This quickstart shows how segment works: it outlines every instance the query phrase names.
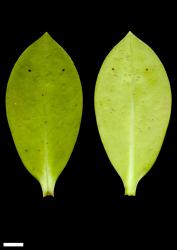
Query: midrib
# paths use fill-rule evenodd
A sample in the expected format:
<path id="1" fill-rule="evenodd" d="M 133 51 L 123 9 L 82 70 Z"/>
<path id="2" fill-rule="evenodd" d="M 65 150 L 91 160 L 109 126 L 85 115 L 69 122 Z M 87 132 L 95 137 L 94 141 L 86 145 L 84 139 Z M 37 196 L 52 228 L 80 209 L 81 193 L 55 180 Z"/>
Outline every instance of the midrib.
<path id="1" fill-rule="evenodd" d="M 134 132 L 135 128 L 134 126 L 135 118 L 134 101 L 133 93 L 134 87 L 134 74 L 133 76 L 134 70 L 133 60 L 134 58 L 132 46 L 132 41 L 131 36 L 129 42 L 130 50 L 130 66 L 131 74 L 130 91 L 130 119 L 129 136 L 129 159 L 128 176 L 128 182 L 129 186 L 131 186 L 134 175 L 134 149 L 135 139 Z"/>
<path id="2" fill-rule="evenodd" d="M 49 190 L 49 176 L 48 178 L 49 174 L 49 167 L 48 156 L 48 152 L 47 139 L 48 135 L 47 137 L 47 130 L 45 127 L 44 133 L 45 131 L 44 140 L 44 156 L 45 154 L 44 161 L 44 165 L 46 181 L 46 190 Z"/>
<path id="3" fill-rule="evenodd" d="M 48 145 L 48 133 L 47 124 L 44 124 L 44 172 L 46 184 L 46 188 L 47 192 L 50 190 L 49 179 L 49 162 Z M 44 121 L 46 120 L 47 114 L 47 102 L 46 97 L 47 98 L 46 94 L 47 90 L 46 92 L 47 87 L 44 92 L 44 97 L 42 98 L 45 98 L 44 101 Z"/>
<path id="4" fill-rule="evenodd" d="M 130 129 L 129 136 L 130 134 L 129 147 L 129 161 L 128 178 L 128 183 L 131 183 L 133 178 L 134 172 L 134 103 L 133 98 L 131 98 L 131 102 L 130 117 Z"/>

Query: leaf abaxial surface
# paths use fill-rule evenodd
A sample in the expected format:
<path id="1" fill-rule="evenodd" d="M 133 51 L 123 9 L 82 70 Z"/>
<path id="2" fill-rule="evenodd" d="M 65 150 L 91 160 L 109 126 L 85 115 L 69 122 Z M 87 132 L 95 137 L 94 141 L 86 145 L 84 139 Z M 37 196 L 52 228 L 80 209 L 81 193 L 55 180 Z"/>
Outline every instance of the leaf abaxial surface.
<path id="1" fill-rule="evenodd" d="M 98 128 L 104 147 L 112 164 L 122 179 L 125 189 L 125 194 L 130 195 L 135 195 L 138 182 L 150 169 L 154 163 L 157 157 L 163 142 L 168 125 L 171 111 L 171 91 L 169 81 L 163 65 L 157 56 L 150 47 L 143 42 L 130 32 L 112 49 L 103 63 L 97 79 L 95 91 L 95 109 Z"/>

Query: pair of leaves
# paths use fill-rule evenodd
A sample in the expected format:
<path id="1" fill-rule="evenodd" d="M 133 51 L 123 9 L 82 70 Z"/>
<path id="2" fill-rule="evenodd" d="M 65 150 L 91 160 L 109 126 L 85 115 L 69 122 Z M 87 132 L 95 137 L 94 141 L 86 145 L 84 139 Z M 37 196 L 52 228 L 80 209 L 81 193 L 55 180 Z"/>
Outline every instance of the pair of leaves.
<path id="1" fill-rule="evenodd" d="M 6 99 L 7 117 L 14 141 L 19 154 L 24 164 L 31 174 L 40 182 L 44 196 L 53 195 L 55 183 L 68 160 L 74 147 L 80 126 L 82 110 L 82 91 L 79 76 L 70 58 L 66 53 L 46 32 L 42 37 L 30 46 L 19 58 L 13 69 L 8 83 Z M 130 32 L 125 38 L 112 50 L 105 60 L 99 73 L 95 91 L 95 110 L 98 127 L 103 144 L 110 160 L 122 179 L 125 187 L 125 195 L 135 195 L 137 183 L 151 168 L 161 148 L 169 120 L 171 107 L 171 92 L 167 75 L 159 59 L 151 49 Z"/>

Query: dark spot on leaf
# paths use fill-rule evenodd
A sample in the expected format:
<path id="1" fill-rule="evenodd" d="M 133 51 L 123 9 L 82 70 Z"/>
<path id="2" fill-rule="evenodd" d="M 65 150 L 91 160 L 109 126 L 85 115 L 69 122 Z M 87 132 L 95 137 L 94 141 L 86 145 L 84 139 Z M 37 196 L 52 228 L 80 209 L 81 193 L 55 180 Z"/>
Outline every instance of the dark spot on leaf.
<path id="1" fill-rule="evenodd" d="M 47 121 L 45 119 L 44 124 L 47 124 Z"/>
<path id="2" fill-rule="evenodd" d="M 28 72 L 31 72 L 31 69 L 28 69 Z"/>
<path id="3" fill-rule="evenodd" d="M 64 73 L 65 69 L 65 68 L 63 68 L 62 70 Z"/>
<path id="4" fill-rule="evenodd" d="M 44 96 L 43 92 L 41 95 L 42 96 Z"/>
<path id="5" fill-rule="evenodd" d="M 113 72 L 115 69 L 116 68 L 112 68 Z"/>
<path id="6" fill-rule="evenodd" d="M 147 68 L 144 70 L 148 71 L 150 69 Z"/>
<path id="7" fill-rule="evenodd" d="M 25 152 L 28 152 L 28 149 L 25 149 Z"/>

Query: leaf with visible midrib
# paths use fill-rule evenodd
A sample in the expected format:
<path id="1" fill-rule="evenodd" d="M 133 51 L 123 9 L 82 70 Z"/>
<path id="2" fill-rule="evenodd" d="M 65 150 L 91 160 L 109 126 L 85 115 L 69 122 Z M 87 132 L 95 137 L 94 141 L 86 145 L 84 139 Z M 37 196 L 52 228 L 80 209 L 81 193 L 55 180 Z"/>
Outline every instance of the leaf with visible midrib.
<path id="1" fill-rule="evenodd" d="M 79 76 L 75 67 L 71 59 L 61 46 L 52 39 L 47 32 L 42 37 L 29 46 L 19 58 L 15 65 L 9 78 L 6 95 L 6 108 L 8 121 L 15 145 L 23 163 L 29 171 L 41 184 L 43 192 L 43 196 L 49 195 L 53 195 L 55 183 L 58 177 L 64 168 L 71 154 L 75 144 L 80 126 L 82 109 L 82 91 Z"/>
<path id="2" fill-rule="evenodd" d="M 125 194 L 130 195 L 135 195 L 137 185 L 140 179 L 147 173 L 154 163 L 157 157 L 163 142 L 169 121 L 171 109 L 171 93 L 169 81 L 167 75 L 163 66 L 159 59 L 152 49 L 130 32 L 119 42 L 107 56 L 102 66 L 97 79 L 95 93 L 95 109 L 98 128 L 104 147 L 112 164 L 122 179 L 125 189 Z"/>

